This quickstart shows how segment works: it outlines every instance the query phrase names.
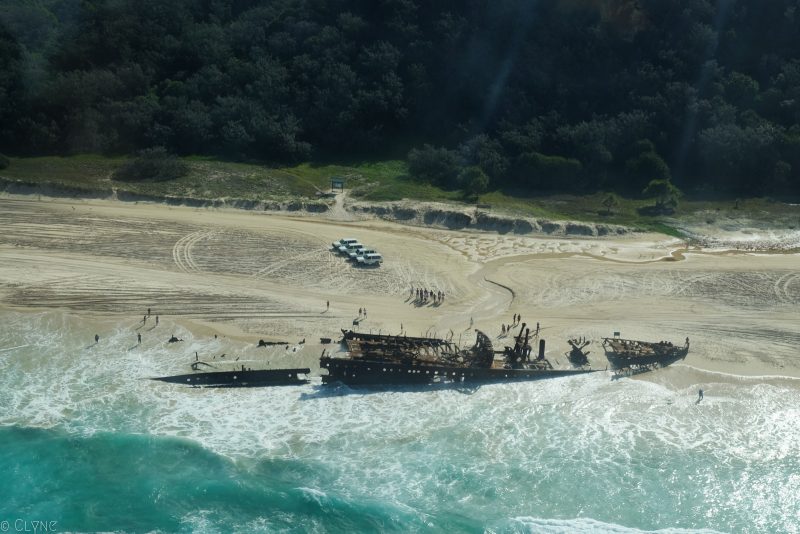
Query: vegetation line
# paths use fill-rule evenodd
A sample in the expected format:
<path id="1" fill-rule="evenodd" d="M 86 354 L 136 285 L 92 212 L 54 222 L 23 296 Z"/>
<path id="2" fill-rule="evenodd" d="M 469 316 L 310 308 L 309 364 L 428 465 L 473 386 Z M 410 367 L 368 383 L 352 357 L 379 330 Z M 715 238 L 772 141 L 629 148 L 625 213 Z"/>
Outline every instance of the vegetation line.
<path id="1" fill-rule="evenodd" d="M 67 157 L 10 158 L 10 165 L 0 172 L 0 188 L 21 193 L 27 192 L 71 197 L 108 198 L 114 195 L 121 200 L 163 201 L 196 206 L 233 206 L 248 209 L 306 209 L 312 211 L 326 211 L 330 200 L 320 199 L 316 193 L 329 190 L 332 176 L 344 177 L 349 201 L 370 203 L 382 201 L 439 202 L 452 203 L 455 210 L 470 207 L 514 217 L 617 225 L 679 237 L 684 237 L 678 228 L 683 220 L 701 217 L 703 221 L 711 222 L 732 217 L 785 222 L 790 227 L 800 228 L 800 210 L 795 206 L 766 199 L 708 200 L 686 197 L 668 214 L 652 212 L 653 200 L 626 197 L 604 193 L 578 195 L 570 194 L 532 195 L 521 192 L 487 191 L 468 202 L 459 194 L 410 179 L 405 162 L 393 160 L 339 164 L 316 164 L 306 163 L 283 167 L 221 161 L 212 158 L 190 157 L 179 159 L 189 172 L 173 179 L 163 180 L 151 177 L 131 180 L 117 180 L 114 175 L 130 158 L 80 155 Z"/>
<path id="2" fill-rule="evenodd" d="M 680 192 L 738 197 L 800 195 L 800 110 L 799 79 L 800 21 L 795 0 L 718 2 L 711 0 L 672 2 L 525 0 L 463 2 L 280 1 L 212 2 L 196 0 L 81 0 L 9 1 L 0 8 L 0 148 L 14 156 L 97 153 L 120 156 L 159 148 L 183 156 L 198 154 L 234 161 L 267 161 L 290 167 L 309 160 L 400 160 L 419 191 L 472 200 L 490 192 L 525 198 L 544 192 L 582 195 L 610 191 L 636 199 L 654 180 L 661 191 L 652 190 L 659 209 L 669 208 Z M 378 201 L 398 194 L 398 183 L 371 192 Z"/>

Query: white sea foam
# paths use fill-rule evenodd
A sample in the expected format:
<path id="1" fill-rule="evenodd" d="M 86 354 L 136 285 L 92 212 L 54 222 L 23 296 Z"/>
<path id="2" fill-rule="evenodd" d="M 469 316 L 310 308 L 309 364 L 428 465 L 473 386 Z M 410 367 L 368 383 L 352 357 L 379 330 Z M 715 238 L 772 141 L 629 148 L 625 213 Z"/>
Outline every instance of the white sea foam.
<path id="1" fill-rule="evenodd" d="M 587 518 L 582 518 L 566 520 L 562 519 L 547 519 L 532 517 L 514 517 L 496 529 L 489 529 L 493 532 L 525 532 L 547 534 L 575 534 L 603 532 L 609 534 L 640 534 L 647 533 L 670 534 L 715 534 L 719 531 L 705 529 L 694 529 L 672 528 L 653 530 L 643 530 L 625 527 L 620 525 L 606 523 Z"/>
<path id="2" fill-rule="evenodd" d="M 730 373 L 719 371 L 703 369 L 683 363 L 676 363 L 671 366 L 674 368 L 683 368 L 690 369 L 695 372 L 710 375 L 736 379 L 742 381 L 747 381 L 758 382 L 768 380 L 800 381 L 800 377 L 784 375 L 747 375 Z"/>
<path id="3" fill-rule="evenodd" d="M 751 382 L 704 385 L 706 399 L 696 405 L 696 387 L 677 390 L 646 381 L 613 381 L 604 373 L 528 383 L 488 385 L 470 390 L 442 389 L 377 392 L 344 387 L 296 386 L 270 388 L 201 390 L 141 379 L 185 369 L 194 352 L 217 355 L 232 348 L 244 358 L 258 360 L 264 354 L 229 341 L 192 339 L 190 333 L 170 326 L 146 334 L 139 348 L 131 324 L 102 333 L 99 345 L 75 318 L 55 312 L 43 314 L 9 314 L 0 333 L 0 347 L 13 349 L 0 354 L 0 425 L 59 427 L 80 434 L 107 431 L 183 437 L 237 461 L 257 462 L 274 458 L 294 459 L 317 467 L 314 475 L 297 488 L 310 499 L 324 499 L 328 489 L 343 498 L 359 499 L 367 496 L 435 516 L 444 514 L 443 503 L 476 513 L 475 521 L 516 517 L 498 530 L 560 532 L 560 523 L 534 524 L 527 516 L 563 517 L 564 510 L 580 510 L 584 516 L 646 528 L 666 525 L 643 518 L 664 513 L 660 506 L 694 506 L 675 514 L 690 514 L 694 523 L 732 531 L 755 525 L 779 531 L 800 523 L 800 464 L 800 394 L 794 389 Z M 564 531 L 608 530 L 603 523 L 564 522 Z M 172 332 L 186 341 L 174 345 L 165 342 Z M 638 508 L 630 511 L 628 502 L 643 499 Z"/>

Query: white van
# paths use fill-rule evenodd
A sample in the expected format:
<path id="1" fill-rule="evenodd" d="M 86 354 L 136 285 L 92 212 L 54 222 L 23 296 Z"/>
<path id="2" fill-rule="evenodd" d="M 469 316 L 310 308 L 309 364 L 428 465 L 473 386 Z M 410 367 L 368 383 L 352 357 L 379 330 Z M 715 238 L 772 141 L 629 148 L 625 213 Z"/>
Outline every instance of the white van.
<path id="1" fill-rule="evenodd" d="M 332 247 L 334 250 L 338 250 L 339 247 L 349 242 L 357 242 L 357 239 L 353 238 L 342 238 L 342 239 L 335 241 L 331 243 Z"/>
<path id="2" fill-rule="evenodd" d="M 362 244 L 361 247 L 349 252 L 348 254 L 350 261 L 357 261 L 358 257 L 367 255 L 368 254 L 373 254 L 378 252 L 372 249 L 368 249 Z"/>
<path id="3" fill-rule="evenodd" d="M 339 247 L 339 252 L 346 256 L 351 252 L 355 250 L 365 247 L 357 241 L 345 244 Z"/>
<path id="4" fill-rule="evenodd" d="M 357 259 L 358 264 L 368 266 L 376 266 L 382 263 L 383 261 L 381 254 L 377 253 L 371 253 L 363 256 L 359 256 Z"/>
<path id="5" fill-rule="evenodd" d="M 332 244 L 332 248 L 337 251 L 341 251 L 341 247 L 346 246 L 351 243 L 357 243 L 358 241 L 357 239 L 353 238 L 343 238 L 338 241 L 333 242 Z"/>

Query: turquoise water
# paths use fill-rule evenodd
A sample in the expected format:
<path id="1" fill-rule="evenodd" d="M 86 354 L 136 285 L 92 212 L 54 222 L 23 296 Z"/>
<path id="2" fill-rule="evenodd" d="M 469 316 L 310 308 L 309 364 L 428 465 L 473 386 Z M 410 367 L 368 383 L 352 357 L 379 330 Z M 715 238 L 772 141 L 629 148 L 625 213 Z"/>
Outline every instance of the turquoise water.
<path id="1" fill-rule="evenodd" d="M 130 324 L 104 331 L 97 346 L 80 319 L 60 312 L 2 314 L 0 333 L 0 520 L 57 521 L 58 531 L 359 531 L 634 532 L 641 531 L 798 532 L 800 523 L 800 390 L 745 381 L 733 384 L 703 384 L 706 400 L 696 405 L 696 385 L 679 390 L 637 380 L 612 381 L 606 373 L 525 384 L 484 386 L 476 389 L 382 392 L 308 386 L 243 390 L 194 390 L 138 379 L 178 369 L 195 350 L 213 351 L 218 341 L 193 340 L 188 332 L 174 331 L 187 342 L 178 348 L 145 337 L 143 347 L 135 347 Z"/>

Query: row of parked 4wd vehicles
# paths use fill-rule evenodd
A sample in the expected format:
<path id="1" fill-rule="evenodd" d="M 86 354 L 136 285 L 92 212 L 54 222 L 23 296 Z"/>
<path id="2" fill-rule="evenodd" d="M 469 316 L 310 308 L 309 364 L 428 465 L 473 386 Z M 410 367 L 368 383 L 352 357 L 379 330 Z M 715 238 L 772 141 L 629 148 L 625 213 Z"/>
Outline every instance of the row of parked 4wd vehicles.
<path id="1" fill-rule="evenodd" d="M 346 257 L 351 261 L 358 265 L 367 266 L 379 266 L 383 261 L 381 254 L 365 245 L 361 244 L 356 238 L 343 238 L 332 243 L 333 250 Z"/>

